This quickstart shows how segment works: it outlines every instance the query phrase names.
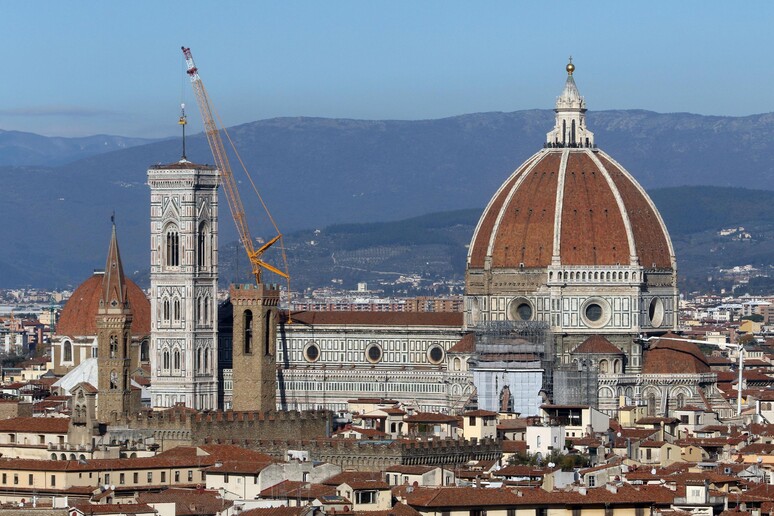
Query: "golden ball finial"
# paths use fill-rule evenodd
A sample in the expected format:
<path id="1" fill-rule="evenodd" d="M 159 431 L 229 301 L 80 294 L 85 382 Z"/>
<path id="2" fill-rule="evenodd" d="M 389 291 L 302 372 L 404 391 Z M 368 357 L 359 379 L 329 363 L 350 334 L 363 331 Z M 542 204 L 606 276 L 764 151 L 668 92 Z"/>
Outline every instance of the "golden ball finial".
<path id="1" fill-rule="evenodd" d="M 566 72 L 567 70 L 568 75 L 572 75 L 575 69 L 575 65 L 572 62 L 572 57 L 570 57 L 569 60 L 569 62 L 566 67 Z"/>

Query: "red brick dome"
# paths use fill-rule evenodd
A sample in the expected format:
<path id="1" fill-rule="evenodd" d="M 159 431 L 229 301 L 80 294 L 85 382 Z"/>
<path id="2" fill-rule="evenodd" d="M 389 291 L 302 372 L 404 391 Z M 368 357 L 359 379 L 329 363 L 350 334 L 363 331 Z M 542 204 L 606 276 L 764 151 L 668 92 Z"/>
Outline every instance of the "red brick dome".
<path id="1" fill-rule="evenodd" d="M 95 273 L 78 287 L 63 308 L 55 330 L 58 335 L 78 336 L 97 335 L 96 317 L 102 292 L 104 273 Z M 150 303 L 142 290 L 131 280 L 125 279 L 126 289 L 130 307 L 133 313 L 133 320 L 131 326 L 131 332 L 133 336 L 146 336 L 150 334 Z"/>
<path id="2" fill-rule="evenodd" d="M 491 200 L 480 219 L 469 250 L 468 261 L 469 268 L 500 268 L 545 268 L 551 264 L 572 266 L 639 265 L 647 269 L 665 269 L 673 267 L 673 254 L 667 230 L 650 198 L 629 173 L 605 153 L 595 148 L 552 148 L 548 147 L 531 157 L 508 178 Z"/>
<path id="3" fill-rule="evenodd" d="M 668 334 L 654 343 L 644 354 L 643 374 L 690 374 L 711 372 L 711 368 L 706 357 L 694 343 L 682 341 L 676 335 Z"/>

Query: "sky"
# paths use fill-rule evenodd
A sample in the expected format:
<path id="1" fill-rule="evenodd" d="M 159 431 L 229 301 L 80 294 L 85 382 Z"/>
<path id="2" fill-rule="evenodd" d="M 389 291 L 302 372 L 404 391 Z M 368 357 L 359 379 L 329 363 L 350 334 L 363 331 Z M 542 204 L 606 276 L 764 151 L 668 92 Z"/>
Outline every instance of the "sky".
<path id="1" fill-rule="evenodd" d="M 222 124 L 231 126 L 266 118 L 304 116 L 368 119 L 428 119 L 477 112 L 551 108 L 564 83 L 566 59 L 572 54 L 576 80 L 590 110 L 629 109 L 736 116 L 774 111 L 772 50 L 774 2 L 754 1 L 740 3 L 703 0 L 550 2 L 426 0 L 354 1 L 289 0 L 265 1 L 136 0 L 126 1 L 0 0 L 0 32 L 3 44 L 0 84 L 0 129 L 67 137 L 103 134 L 155 138 L 177 134 L 180 102 L 187 104 L 190 131 L 201 131 L 201 121 L 180 48 L 189 46 Z"/>

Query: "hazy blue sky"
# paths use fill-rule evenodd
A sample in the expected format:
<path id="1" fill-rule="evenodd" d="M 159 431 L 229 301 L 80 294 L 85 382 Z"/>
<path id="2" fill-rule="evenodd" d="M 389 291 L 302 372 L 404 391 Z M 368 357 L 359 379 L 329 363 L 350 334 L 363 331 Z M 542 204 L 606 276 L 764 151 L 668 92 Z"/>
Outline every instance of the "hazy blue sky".
<path id="1" fill-rule="evenodd" d="M 591 110 L 640 108 L 662 112 L 681 111 L 717 115 L 742 115 L 774 111 L 772 29 L 774 2 L 652 1 L 569 2 L 559 1 L 273 1 L 0 1 L 0 32 L 3 44 L 0 80 L 0 129 L 29 131 L 47 135 L 79 136 L 100 133 L 154 137 L 175 134 L 180 100 L 188 103 L 192 130 L 200 130 L 199 113 L 184 71 L 180 45 L 190 46 L 205 84 L 226 126 L 275 116 L 315 116 L 375 119 L 421 119 L 484 111 L 507 111 L 551 107 L 561 89 L 567 56 L 574 56 L 577 83 Z"/>

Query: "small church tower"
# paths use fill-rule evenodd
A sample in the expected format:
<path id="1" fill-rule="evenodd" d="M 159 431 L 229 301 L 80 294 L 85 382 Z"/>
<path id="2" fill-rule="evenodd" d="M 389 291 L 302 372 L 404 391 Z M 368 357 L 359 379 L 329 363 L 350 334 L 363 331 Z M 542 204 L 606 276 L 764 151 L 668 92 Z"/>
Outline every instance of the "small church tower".
<path id="1" fill-rule="evenodd" d="M 128 300 L 127 291 L 117 240 L 115 223 L 113 224 L 112 233 L 102 284 L 102 288 L 96 320 L 98 347 L 97 351 L 98 365 L 98 418 L 104 421 L 117 415 L 122 416 L 139 409 L 139 396 L 132 396 L 129 376 L 131 336 L 130 328 L 133 317 L 132 310 Z"/>
<path id="2" fill-rule="evenodd" d="M 230 297 L 233 309 L 233 349 L 232 353 L 233 367 L 233 388 L 232 409 L 236 411 L 259 411 L 263 412 L 276 410 L 276 340 L 279 294 L 278 287 L 261 283 L 257 285 L 232 285 L 230 289 Z"/>

